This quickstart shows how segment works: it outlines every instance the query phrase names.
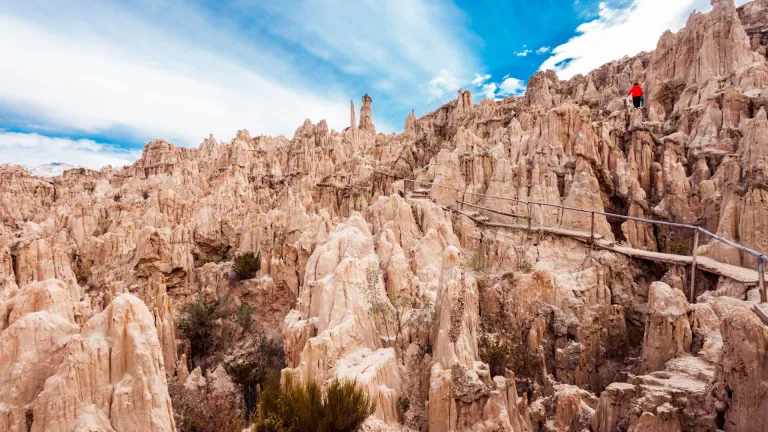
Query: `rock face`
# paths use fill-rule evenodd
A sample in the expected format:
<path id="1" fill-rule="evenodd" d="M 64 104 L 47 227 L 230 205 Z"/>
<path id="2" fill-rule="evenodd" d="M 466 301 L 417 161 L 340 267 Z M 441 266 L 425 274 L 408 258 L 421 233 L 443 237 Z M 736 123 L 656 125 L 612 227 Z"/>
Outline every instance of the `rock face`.
<path id="1" fill-rule="evenodd" d="M 672 288 L 662 282 L 654 282 L 650 287 L 648 298 L 648 311 L 646 316 L 645 333 L 643 344 L 643 361 L 646 371 L 662 370 L 666 361 L 678 355 L 690 352 L 692 334 L 688 317 L 689 308 L 684 294 L 680 291 Z"/>
<path id="2" fill-rule="evenodd" d="M 401 387 L 395 349 L 382 346 L 392 338 L 384 313 L 392 308 L 384 288 L 379 261 L 374 249 L 374 242 L 367 223 L 359 214 L 353 214 L 345 224 L 339 225 L 329 237 L 327 242 L 317 247 L 308 262 L 300 301 L 301 309 L 292 311 L 286 318 L 287 352 L 300 352 L 297 363 L 291 362 L 285 373 L 294 375 L 302 381 L 314 380 L 323 383 L 337 376 L 346 379 L 359 378 L 358 383 L 366 387 L 377 402 L 377 417 L 391 424 L 397 421 L 397 394 Z"/>
<path id="3" fill-rule="evenodd" d="M 440 431 L 671 430 L 758 430 L 766 408 L 765 328 L 750 309 L 760 300 L 755 287 L 699 269 L 691 304 L 681 290 L 690 287 L 690 268 L 661 262 L 642 261 L 599 247 L 608 243 L 656 252 L 690 252 L 694 244 L 690 231 L 604 216 L 608 213 L 694 224 L 763 253 L 768 252 L 768 75 L 765 0 L 755 0 L 737 9 L 732 0 L 719 0 L 709 14 L 693 13 L 681 31 L 664 33 L 655 50 L 612 62 L 563 82 L 550 70 L 535 73 L 524 96 L 475 103 L 469 90 L 424 116 L 408 115 L 402 134 L 376 135 L 370 96 L 364 95 L 358 121 L 351 102 L 349 129 L 331 131 L 324 120 L 303 122 L 291 138 L 254 136 L 243 129 L 229 143 L 207 137 L 198 148 L 181 148 L 162 140 L 149 141 L 138 161 L 120 170 L 72 168 L 53 178 L 37 178 L 17 166 L 0 167 L 0 430 L 173 430 L 175 419 L 166 387 L 168 379 L 189 391 L 228 394 L 243 391 L 227 371 L 263 358 L 262 346 L 284 353 L 283 375 L 324 385 L 334 378 L 355 379 L 378 403 L 366 430 L 399 429 Z M 209 343 L 202 351 L 179 326 L 193 304 L 216 304 Z M 756 258 L 709 238 L 700 238 L 698 255 L 756 269 Z M 260 270 L 252 279 L 240 280 L 233 268 L 234 257 L 247 252 L 260 253 Z M 623 97 L 634 81 L 645 86 L 648 112 L 626 109 Z M 598 246 L 540 230 L 539 226 L 598 235 Z"/>
<path id="4" fill-rule="evenodd" d="M 97 427 L 101 430 L 132 430 L 165 431 L 174 430 L 173 413 L 167 388 L 162 351 L 152 316 L 146 306 L 134 296 L 125 294 L 115 298 L 105 310 L 93 316 L 81 328 L 73 321 L 78 306 L 72 301 L 64 284 L 54 279 L 28 285 L 0 304 L 7 318 L 0 337 L 2 344 L 0 359 L 3 383 L 0 395 L 0 425 L 6 431 L 66 431 Z"/>
<path id="5" fill-rule="evenodd" d="M 756 431 L 763 430 L 768 421 L 768 398 L 766 398 L 765 389 L 768 384 L 768 369 L 764 361 L 768 352 L 768 329 L 751 311 L 739 308 L 728 314 L 722 322 L 720 330 L 723 336 L 722 360 L 717 367 L 713 395 L 716 410 L 724 414 L 724 423 L 718 426 L 728 431 Z"/>
<path id="6" fill-rule="evenodd" d="M 360 114 L 360 118 L 359 129 L 375 134 L 376 132 L 375 127 L 372 120 L 372 98 L 366 94 L 365 94 L 362 99 L 363 102 L 361 107 Z"/>

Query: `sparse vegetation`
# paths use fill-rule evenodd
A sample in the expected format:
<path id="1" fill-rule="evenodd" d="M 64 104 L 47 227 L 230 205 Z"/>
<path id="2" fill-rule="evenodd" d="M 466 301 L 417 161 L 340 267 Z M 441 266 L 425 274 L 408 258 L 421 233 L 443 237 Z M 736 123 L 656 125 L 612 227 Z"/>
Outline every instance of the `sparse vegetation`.
<path id="1" fill-rule="evenodd" d="M 479 346 L 481 359 L 489 365 L 492 376 L 498 375 L 503 376 L 507 368 L 515 373 L 517 378 L 526 378 L 530 379 L 535 378 L 537 372 L 541 367 L 541 359 L 536 352 L 528 349 L 518 336 L 517 338 L 514 332 L 506 332 L 492 337 L 486 333 L 482 335 L 479 342 Z"/>
<path id="2" fill-rule="evenodd" d="M 253 308 L 249 304 L 245 303 L 241 303 L 235 313 L 236 321 L 244 331 L 250 330 L 252 323 L 252 318 Z"/>
<path id="3" fill-rule="evenodd" d="M 408 330 L 416 328 L 427 329 L 431 327 L 435 312 L 433 303 L 428 295 L 424 294 L 418 296 L 412 295 L 397 295 L 390 298 L 380 295 L 378 285 L 381 271 L 377 265 L 371 265 L 366 270 L 366 285 L 362 290 L 368 303 L 368 311 L 371 316 L 381 318 L 389 334 L 390 322 L 393 324 L 396 338 L 400 339 L 406 336 Z M 401 353 L 401 359 L 404 363 L 404 349 Z"/>
<path id="4" fill-rule="evenodd" d="M 685 243 L 677 241 L 671 241 L 669 244 L 669 249 L 671 253 L 678 255 L 689 255 L 690 253 L 688 246 Z"/>
<path id="5" fill-rule="evenodd" d="M 142 197 L 145 201 L 146 200 L 150 197 L 150 193 L 147 191 L 143 191 L 142 193 Z"/>
<path id="6" fill-rule="evenodd" d="M 410 408 L 410 400 L 408 397 L 401 395 L 400 397 L 399 395 L 397 402 L 397 406 L 400 416 L 401 419 L 404 419 L 405 414 Z"/>
<path id="7" fill-rule="evenodd" d="M 359 388 L 355 381 L 342 381 L 335 379 L 328 386 L 324 394 L 317 383 L 312 382 L 303 384 L 288 378 L 281 386 L 278 374 L 272 374 L 264 391 L 253 425 L 254 432 L 352 432 L 357 430 L 367 418 L 375 412 L 376 404 L 364 389 Z"/>
<path id="8" fill-rule="evenodd" d="M 481 245 L 475 252 L 467 265 L 477 274 L 483 273 L 486 269 L 486 259 L 484 251 Z"/>
<path id="9" fill-rule="evenodd" d="M 213 395 L 202 391 L 186 389 L 174 379 L 169 381 L 168 388 L 175 414 L 176 425 L 178 432 L 241 432 L 247 425 L 234 399 L 221 394 Z"/>
<path id="10" fill-rule="evenodd" d="M 607 336 L 605 342 L 606 356 L 611 359 L 622 361 L 629 355 L 629 344 L 627 332 L 620 331 L 620 328 L 608 327 Z"/>
<path id="11" fill-rule="evenodd" d="M 261 337 L 256 352 L 247 360 L 227 366 L 227 372 L 234 382 L 240 386 L 243 393 L 243 400 L 245 407 L 246 415 L 250 416 L 254 411 L 258 402 L 258 386 L 265 386 L 268 376 L 272 373 L 277 373 L 285 367 L 285 356 L 282 342 L 278 339 L 269 339 L 265 337 Z"/>
<path id="12" fill-rule="evenodd" d="M 519 261 L 518 266 L 519 270 L 522 272 L 527 274 L 532 272 L 534 269 L 533 263 L 524 258 Z"/>
<path id="13" fill-rule="evenodd" d="M 199 358 L 207 354 L 211 344 L 211 340 L 216 311 L 219 305 L 219 301 L 207 301 L 199 297 L 194 303 L 186 306 L 183 310 L 181 318 L 178 327 L 181 332 L 190 342 L 190 355 L 191 359 Z"/>
<path id="14" fill-rule="evenodd" d="M 427 340 L 424 344 L 420 346 L 421 350 L 423 355 L 431 355 L 432 353 L 432 344 Z"/>
<path id="15" fill-rule="evenodd" d="M 215 256 L 211 256 L 203 258 L 199 260 L 199 266 L 202 266 L 209 263 L 219 264 L 226 260 L 224 256 L 217 255 Z"/>
<path id="16" fill-rule="evenodd" d="M 393 305 L 392 312 L 393 314 L 398 338 L 405 337 L 407 331 L 411 329 L 427 329 L 431 328 L 435 313 L 434 305 L 428 295 L 424 294 L 420 296 L 399 296 L 391 300 Z M 404 350 L 401 350 L 401 359 L 404 363 Z"/>
<path id="17" fill-rule="evenodd" d="M 259 271 L 260 270 L 261 262 L 260 252 L 254 253 L 249 251 L 249 252 L 242 253 L 235 256 L 233 270 L 239 280 L 245 280 L 254 278 Z"/>

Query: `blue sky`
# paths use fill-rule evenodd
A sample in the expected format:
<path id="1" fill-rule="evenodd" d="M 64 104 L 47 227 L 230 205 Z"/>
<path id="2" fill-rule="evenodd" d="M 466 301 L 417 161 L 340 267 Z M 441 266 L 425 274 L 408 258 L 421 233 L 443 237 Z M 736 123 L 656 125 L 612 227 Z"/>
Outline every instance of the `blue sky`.
<path id="1" fill-rule="evenodd" d="M 210 133 L 220 140 L 230 140 L 238 129 L 248 129 L 252 136 L 285 134 L 289 138 L 304 119 L 327 120 L 331 129 L 348 127 L 350 98 L 358 107 L 363 93 L 372 95 L 374 122 L 380 132 L 399 132 L 410 109 L 423 114 L 454 98 L 459 87 L 472 90 L 476 100 L 521 94 L 530 75 L 540 69 L 555 69 L 562 79 L 588 71 L 608 61 L 653 48 L 664 29 L 679 30 L 692 10 L 709 11 L 709 0 L 342 0 L 219 0 L 199 1 L 169 0 L 100 1 L 0 0 L 0 153 L 0 161 L 33 165 L 57 161 L 98 168 L 107 164 L 118 166 L 135 161 L 147 140 L 160 137 L 182 146 L 196 146 Z"/>

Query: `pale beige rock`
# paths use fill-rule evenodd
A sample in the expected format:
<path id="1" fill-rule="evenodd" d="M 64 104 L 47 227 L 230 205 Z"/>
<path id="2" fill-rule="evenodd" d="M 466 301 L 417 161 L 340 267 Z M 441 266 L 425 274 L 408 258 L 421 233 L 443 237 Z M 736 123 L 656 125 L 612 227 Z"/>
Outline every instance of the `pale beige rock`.
<path id="1" fill-rule="evenodd" d="M 362 97 L 363 103 L 360 110 L 360 118 L 359 129 L 367 132 L 376 133 L 375 127 L 372 121 L 372 108 L 371 110 L 372 99 L 366 94 Z"/>
<path id="2" fill-rule="evenodd" d="M 720 327 L 723 339 L 722 361 L 717 367 L 714 387 L 712 392 L 713 398 L 728 407 L 725 411 L 725 430 L 760 431 L 768 424 L 768 400 L 764 397 L 765 387 L 768 382 L 768 375 L 764 359 L 768 350 L 768 329 L 753 312 L 746 308 L 734 308 L 723 320 Z"/>
<path id="3" fill-rule="evenodd" d="M 166 431 L 175 429 L 170 399 L 168 394 L 161 348 L 151 314 L 142 302 L 130 294 L 124 294 L 114 299 L 104 311 L 90 319 L 83 329 L 81 335 L 72 339 L 66 346 L 66 357 L 58 367 L 56 373 L 45 381 L 45 387 L 35 400 L 32 431 L 70 431 L 85 410 L 94 405 L 100 410 L 109 413 L 109 422 L 115 430 L 138 429 L 156 431 Z"/>
<path id="4" fill-rule="evenodd" d="M 229 308 L 248 307 L 267 338 L 284 337 L 288 373 L 302 379 L 354 378 L 376 398 L 380 408 L 369 424 L 397 430 L 397 397 L 407 394 L 414 408 L 406 417 L 408 427 L 439 430 L 526 429 L 531 395 L 532 428 L 581 430 L 592 415 L 594 430 L 714 430 L 717 408 L 738 419 L 754 408 L 754 382 L 724 377 L 739 402 L 705 405 L 703 394 L 716 365 L 738 364 L 719 323 L 756 300 L 756 288 L 697 275 L 698 286 L 714 290 L 687 307 L 678 294 L 650 285 L 661 277 L 655 267 L 560 236 L 515 228 L 488 228 L 478 218 L 524 227 L 528 224 L 591 231 L 591 215 L 528 204 L 528 200 L 694 224 L 766 253 L 765 113 L 768 66 L 765 62 L 765 0 L 754 0 L 736 10 L 731 0 L 719 0 L 709 14 L 693 13 L 684 29 L 663 35 L 656 50 L 607 63 L 594 71 L 561 82 L 552 71 L 537 72 L 529 81 L 525 96 L 474 104 L 470 91 L 458 90 L 457 98 L 418 118 L 411 111 L 402 134 L 375 134 L 371 98 L 364 95 L 358 123 L 351 103 L 349 129 L 332 131 L 325 120 L 306 120 L 291 138 L 262 136 L 241 129 L 229 143 L 208 136 L 198 148 L 178 147 L 161 139 L 148 142 L 139 161 L 123 169 L 74 169 L 52 179 L 37 179 L 18 167 L 0 166 L 0 337 L 14 347 L 19 337 L 46 339 L 72 358 L 60 359 L 46 343 L 38 347 L 39 366 L 13 356 L 8 370 L 23 370 L 25 394 L 3 408 L 1 430 L 26 427 L 25 410 L 35 407 L 35 422 L 65 429 L 124 430 L 123 423 L 165 425 L 170 417 L 138 395 L 162 396 L 162 380 L 148 366 L 130 370 L 134 385 L 100 372 L 107 360 L 91 357 L 126 339 L 147 347 L 132 365 L 163 364 L 165 372 L 187 382 L 186 356 L 177 362 L 175 325 L 184 306 L 199 298 L 224 300 Z M 523 326 L 524 342 L 544 360 L 528 393 L 514 396 L 511 376 L 503 386 L 479 359 L 476 345 L 483 323 L 496 319 Z M 97 319 L 105 329 L 78 336 L 77 326 L 114 311 L 112 303 L 128 292 L 146 303 L 151 321 L 137 326 L 155 329 L 157 343 L 104 335 L 114 324 Z M 615 235 L 635 248 L 654 251 L 674 240 L 691 241 L 676 230 L 596 216 L 596 232 L 611 241 Z M 231 316 L 216 321 L 217 349 L 207 367 L 242 360 L 256 348 Z M 381 311 L 392 311 L 392 302 L 410 295 L 437 307 L 434 322 L 398 330 Z M 610 342 L 626 337 L 646 316 L 647 324 L 642 360 L 609 358 Z M 705 237 L 697 253 L 729 264 L 755 266 L 754 258 Z M 254 280 L 235 281 L 231 261 L 236 253 L 260 251 L 262 269 Z M 623 97 L 634 81 L 645 87 L 648 111 L 624 110 Z M 423 199 L 398 194 L 413 176 L 436 184 Z M 470 219 L 444 207 L 473 212 L 459 200 L 520 215 L 507 216 L 481 211 Z M 672 270 L 662 280 L 687 291 L 689 273 Z M 587 392 L 561 387 L 567 382 L 602 394 L 595 415 Z M 462 258 L 446 268 L 443 257 L 449 252 Z M 136 397 L 131 409 L 119 406 L 128 394 Z M 38 394 L 47 378 L 53 390 Z M 639 368 L 656 372 L 631 377 Z M 62 280 L 45 289 L 48 277 Z M 614 383 L 628 379 L 631 390 Z M 35 322 L 22 332 L 19 323 Z M 405 306 L 405 318 L 417 312 Z"/>
<path id="5" fill-rule="evenodd" d="M 650 287 L 648 299 L 648 310 L 646 318 L 645 332 L 643 344 L 643 364 L 646 371 L 662 370 L 666 361 L 676 356 L 690 351 L 692 336 L 690 325 L 688 318 L 689 306 L 683 293 L 670 287 L 662 282 L 654 282 Z"/>
<path id="6" fill-rule="evenodd" d="M 207 379 L 203 376 L 201 368 L 198 366 L 190 373 L 184 381 L 184 385 L 185 389 L 190 390 L 199 390 L 204 391 L 207 387 Z"/>
<path id="7" fill-rule="evenodd" d="M 308 261 L 301 298 L 300 309 L 293 320 L 286 321 L 286 353 L 299 352 L 298 362 L 290 362 L 283 373 L 292 375 L 303 381 L 313 380 L 323 383 L 335 377 L 356 378 L 377 402 L 376 418 L 389 423 L 397 422 L 396 400 L 400 385 L 400 378 L 394 349 L 384 347 L 383 342 L 394 338 L 393 330 L 381 314 L 373 314 L 372 310 L 388 310 L 392 308 L 386 295 L 372 236 L 369 227 L 360 214 L 353 214 L 345 223 L 336 227 L 327 242 L 317 247 Z M 303 348 L 293 345 L 303 343 Z"/>

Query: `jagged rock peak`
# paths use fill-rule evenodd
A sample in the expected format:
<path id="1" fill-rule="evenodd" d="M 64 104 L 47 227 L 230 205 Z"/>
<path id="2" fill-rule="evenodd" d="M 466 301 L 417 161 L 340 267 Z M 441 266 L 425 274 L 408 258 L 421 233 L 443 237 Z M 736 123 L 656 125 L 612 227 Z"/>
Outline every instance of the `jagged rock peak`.
<path id="1" fill-rule="evenodd" d="M 360 117 L 359 128 L 369 132 L 376 133 L 376 130 L 372 120 L 372 110 L 371 106 L 372 102 L 372 98 L 366 93 L 362 98 L 363 104 L 360 111 Z"/>
<path id="2" fill-rule="evenodd" d="M 417 134 L 417 126 L 418 120 L 415 114 L 413 109 L 410 114 L 406 117 L 404 131 L 404 135 L 410 138 L 414 138 Z"/>
<path id="3" fill-rule="evenodd" d="M 248 130 L 244 129 L 240 130 L 238 130 L 235 139 L 235 141 L 241 140 L 240 141 L 250 142 L 252 139 Z"/>
<path id="4" fill-rule="evenodd" d="M 473 104 L 471 91 L 467 90 L 459 89 L 457 99 L 457 109 L 459 113 L 463 111 L 471 108 Z"/>

